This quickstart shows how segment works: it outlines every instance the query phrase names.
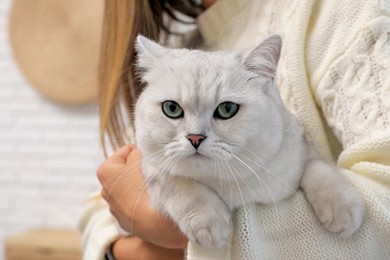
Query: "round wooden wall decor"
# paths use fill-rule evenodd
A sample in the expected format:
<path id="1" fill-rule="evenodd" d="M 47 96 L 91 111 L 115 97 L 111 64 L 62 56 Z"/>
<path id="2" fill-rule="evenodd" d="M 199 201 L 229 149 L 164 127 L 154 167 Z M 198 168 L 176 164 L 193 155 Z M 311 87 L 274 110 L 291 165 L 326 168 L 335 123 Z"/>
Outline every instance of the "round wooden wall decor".
<path id="1" fill-rule="evenodd" d="M 97 101 L 97 72 L 103 17 L 104 0 L 36 0 L 32 1 L 20 0 L 14 0 L 11 9 L 9 24 L 10 41 L 15 59 L 24 75 L 32 86 L 45 96 L 56 102 L 69 105 L 79 105 Z"/>

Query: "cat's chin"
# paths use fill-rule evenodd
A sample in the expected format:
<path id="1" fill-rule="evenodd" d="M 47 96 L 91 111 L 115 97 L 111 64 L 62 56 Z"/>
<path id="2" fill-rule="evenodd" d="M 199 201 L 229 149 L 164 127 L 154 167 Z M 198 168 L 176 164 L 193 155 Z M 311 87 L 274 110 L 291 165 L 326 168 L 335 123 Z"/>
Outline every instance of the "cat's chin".
<path id="1" fill-rule="evenodd" d="M 199 153 L 194 153 L 192 154 L 181 158 L 181 159 L 177 164 L 175 168 L 175 171 L 172 171 L 171 174 L 186 177 L 197 178 L 195 177 L 202 176 L 205 172 L 209 172 L 211 166 L 212 168 L 214 164 L 215 164 L 212 158 L 206 155 Z"/>
<path id="2" fill-rule="evenodd" d="M 194 154 L 190 155 L 187 157 L 189 161 L 190 160 L 210 160 L 211 158 L 203 154 L 196 152 Z"/>
<path id="3" fill-rule="evenodd" d="M 188 156 L 183 159 L 183 163 L 188 165 L 190 167 L 199 167 L 203 166 L 211 161 L 211 158 L 208 156 L 197 152 L 193 154 Z"/>

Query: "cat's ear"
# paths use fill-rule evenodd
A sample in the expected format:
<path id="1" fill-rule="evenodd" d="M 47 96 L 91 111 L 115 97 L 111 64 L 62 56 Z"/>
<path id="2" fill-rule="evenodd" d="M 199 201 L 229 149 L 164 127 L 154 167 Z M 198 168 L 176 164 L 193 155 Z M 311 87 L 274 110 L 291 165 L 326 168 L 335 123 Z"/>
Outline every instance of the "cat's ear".
<path id="1" fill-rule="evenodd" d="M 268 78 L 274 79 L 276 74 L 277 66 L 279 61 L 282 45 L 282 38 L 278 35 L 274 35 L 267 38 L 262 42 L 256 46 L 252 48 L 249 52 L 245 57 L 243 63 L 248 70 L 257 74 L 260 74 Z"/>
<path id="2" fill-rule="evenodd" d="M 148 68 L 155 62 L 156 58 L 162 55 L 166 50 L 166 48 L 165 48 L 151 40 L 141 35 L 138 35 L 136 41 L 135 45 L 138 55 L 138 65 L 139 67 Z"/>

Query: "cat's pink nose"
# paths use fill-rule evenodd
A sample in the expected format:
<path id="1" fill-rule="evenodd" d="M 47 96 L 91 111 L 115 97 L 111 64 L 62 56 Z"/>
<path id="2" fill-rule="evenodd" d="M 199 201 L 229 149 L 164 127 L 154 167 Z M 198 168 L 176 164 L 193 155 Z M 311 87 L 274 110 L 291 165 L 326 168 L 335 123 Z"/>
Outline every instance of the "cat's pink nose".
<path id="1" fill-rule="evenodd" d="M 208 137 L 200 134 L 190 134 L 185 137 L 191 142 L 191 143 L 194 147 L 196 149 L 198 148 L 201 142 L 207 138 Z"/>

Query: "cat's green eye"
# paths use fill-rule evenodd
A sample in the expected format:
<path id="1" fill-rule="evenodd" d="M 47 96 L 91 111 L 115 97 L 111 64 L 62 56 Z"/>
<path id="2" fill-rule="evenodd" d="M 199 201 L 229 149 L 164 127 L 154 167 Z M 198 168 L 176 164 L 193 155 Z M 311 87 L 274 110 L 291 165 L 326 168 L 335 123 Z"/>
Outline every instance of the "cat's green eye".
<path id="1" fill-rule="evenodd" d="M 184 112 L 183 110 L 177 102 L 173 101 L 164 101 L 162 104 L 162 110 L 165 115 L 170 118 L 175 119 L 180 118 L 184 116 Z"/>
<path id="2" fill-rule="evenodd" d="M 229 119 L 235 116 L 239 109 L 239 105 L 235 103 L 228 101 L 229 102 L 224 102 L 218 105 L 218 106 L 214 112 L 214 117 L 220 119 L 225 119 L 223 120 Z"/>

